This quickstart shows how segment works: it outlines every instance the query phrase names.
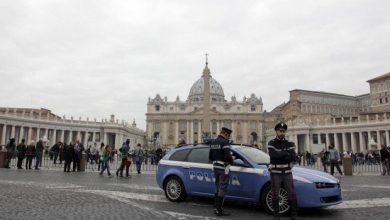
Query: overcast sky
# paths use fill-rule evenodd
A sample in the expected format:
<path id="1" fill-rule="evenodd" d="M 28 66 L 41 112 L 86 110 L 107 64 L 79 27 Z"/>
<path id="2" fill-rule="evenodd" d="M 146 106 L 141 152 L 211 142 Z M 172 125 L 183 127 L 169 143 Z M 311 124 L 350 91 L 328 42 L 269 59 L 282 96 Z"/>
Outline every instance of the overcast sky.
<path id="1" fill-rule="evenodd" d="M 136 120 L 138 127 L 145 129 L 147 97 L 154 97 L 158 93 L 172 102 L 179 95 L 181 100 L 186 100 L 191 86 L 201 75 L 205 61 L 204 53 L 209 53 L 209 65 L 213 77 L 222 85 L 227 101 L 235 94 L 238 100 L 253 93 L 263 98 L 264 109 L 269 111 L 289 98 L 289 91 L 293 89 L 324 91 L 349 95 L 360 95 L 369 92 L 367 80 L 390 71 L 390 1 L 358 0 L 294 1 L 226 0 L 128 1 L 36 0 L 32 1 L 2 0 L 0 4 L 0 107 L 11 107 L 46 108 L 61 116 L 88 117 L 101 119 L 115 113 L 117 118 L 129 121 Z"/>

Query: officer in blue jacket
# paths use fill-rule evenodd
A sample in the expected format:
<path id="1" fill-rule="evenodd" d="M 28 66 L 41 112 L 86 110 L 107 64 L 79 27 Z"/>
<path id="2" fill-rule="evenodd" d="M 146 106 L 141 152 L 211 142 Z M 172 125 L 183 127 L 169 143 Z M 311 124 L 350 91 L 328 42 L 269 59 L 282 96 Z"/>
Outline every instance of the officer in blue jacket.
<path id="1" fill-rule="evenodd" d="M 229 182 L 229 169 L 233 162 L 233 158 L 230 149 L 230 144 L 229 140 L 232 130 L 223 126 L 220 133 L 217 138 L 212 140 L 209 142 L 210 146 L 209 159 L 213 164 L 213 171 L 215 179 L 216 189 L 214 204 L 215 209 L 214 212 L 217 216 L 226 216 L 231 214 L 223 211 L 222 207 L 223 207 L 225 192 L 226 194 Z"/>
<path id="2" fill-rule="evenodd" d="M 279 191 L 282 183 L 284 187 L 288 194 L 291 207 L 291 219 L 297 219 L 297 208 L 296 195 L 293 183 L 292 168 L 292 163 L 296 161 L 295 144 L 285 139 L 285 135 L 287 128 L 287 124 L 280 122 L 275 127 L 276 134 L 276 138 L 268 142 L 268 150 L 270 157 L 270 169 L 271 183 L 274 215 L 274 219 L 279 219 Z"/>

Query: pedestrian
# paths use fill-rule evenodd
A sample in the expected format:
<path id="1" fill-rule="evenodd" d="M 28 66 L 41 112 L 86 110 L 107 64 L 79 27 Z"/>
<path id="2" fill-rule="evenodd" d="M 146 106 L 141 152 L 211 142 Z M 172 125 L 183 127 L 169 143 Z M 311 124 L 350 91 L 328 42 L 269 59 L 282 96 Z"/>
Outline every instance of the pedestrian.
<path id="1" fill-rule="evenodd" d="M 98 150 L 97 145 L 95 142 L 94 145 L 91 150 L 91 154 L 92 156 L 91 160 L 91 164 L 98 163 Z"/>
<path id="2" fill-rule="evenodd" d="M 333 144 L 332 143 L 329 147 L 329 159 L 331 167 L 330 174 L 333 175 L 334 175 L 334 167 L 336 167 L 340 175 L 344 175 L 343 174 L 340 168 L 339 164 L 340 160 L 340 156 L 339 152 L 335 148 Z"/>
<path id="3" fill-rule="evenodd" d="M 80 162 L 82 155 L 83 150 L 84 152 L 84 147 L 80 142 L 79 140 L 76 140 L 76 142 L 74 146 L 74 150 L 73 165 L 73 172 L 75 172 L 77 167 L 77 170 L 79 173 L 80 169 Z"/>
<path id="4" fill-rule="evenodd" d="M 61 143 L 59 147 L 59 163 L 62 164 L 62 162 L 64 159 L 65 144 L 61 142 L 59 143 Z"/>
<path id="5" fill-rule="evenodd" d="M 23 161 L 26 155 L 26 150 L 25 139 L 22 139 L 21 143 L 19 145 L 18 143 L 17 150 L 17 158 L 18 156 L 17 167 L 19 169 L 23 169 L 22 166 Z"/>
<path id="6" fill-rule="evenodd" d="M 212 161 L 213 166 L 213 170 L 215 181 L 215 186 L 216 188 L 214 196 L 214 214 L 218 216 L 227 216 L 231 214 L 223 210 L 224 198 L 226 193 L 228 189 L 229 181 L 230 167 L 233 163 L 233 158 L 230 149 L 230 144 L 229 140 L 232 130 L 226 127 L 222 127 L 221 131 L 217 138 L 210 141 L 209 161 Z"/>
<path id="7" fill-rule="evenodd" d="M 41 138 L 37 143 L 35 149 L 35 155 L 36 159 L 35 164 L 35 170 L 39 170 L 38 166 L 40 166 L 41 165 L 42 157 L 44 149 L 43 141 Z"/>
<path id="8" fill-rule="evenodd" d="M 390 168 L 389 166 L 390 154 L 385 145 L 382 144 L 381 147 L 380 153 L 380 157 L 382 168 L 382 173 L 383 177 L 387 172 L 387 175 L 390 175 Z"/>
<path id="9" fill-rule="evenodd" d="M 54 144 L 50 150 L 51 154 L 53 158 L 53 163 L 56 164 L 58 157 L 58 156 L 60 149 L 61 142 L 57 142 L 59 143 Z"/>
<path id="10" fill-rule="evenodd" d="M 100 171 L 100 169 L 103 169 L 103 155 L 105 148 L 105 144 L 103 143 L 102 142 L 98 152 L 99 159 L 98 166 L 98 171 Z"/>
<path id="11" fill-rule="evenodd" d="M 141 149 L 141 145 L 142 144 L 138 143 L 134 150 L 133 156 L 134 158 L 134 160 L 136 164 L 136 169 L 138 174 L 141 174 L 141 168 L 144 156 L 144 152 L 142 148 Z"/>
<path id="12" fill-rule="evenodd" d="M 64 172 L 70 172 L 70 166 L 74 156 L 74 147 L 72 143 L 71 143 L 68 145 L 64 144 L 64 161 L 65 159 L 64 168 Z"/>
<path id="13" fill-rule="evenodd" d="M 289 141 L 285 139 L 286 131 L 288 127 L 284 122 L 279 122 L 274 128 L 276 134 L 276 138 L 268 142 L 268 149 L 270 157 L 270 173 L 271 179 L 272 199 L 274 219 L 279 219 L 279 191 L 282 185 L 287 192 L 291 209 L 290 215 L 291 219 L 297 219 L 297 204 L 295 188 L 294 187 L 292 171 L 293 162 L 295 162 L 296 156 L 295 147 L 295 143 Z"/>
<path id="14" fill-rule="evenodd" d="M 111 146 L 107 145 L 104 149 L 102 156 L 102 158 L 103 164 L 102 169 L 99 174 L 102 175 L 103 175 L 103 173 L 107 168 L 107 173 L 110 178 L 111 176 L 111 175 L 109 167 L 109 162 L 112 156 L 112 150 Z"/>
<path id="15" fill-rule="evenodd" d="M 11 138 L 10 137 L 9 142 L 6 146 L 7 153 L 6 155 L 5 168 L 10 168 L 10 163 L 15 154 L 16 150 L 15 138 Z"/>
<path id="16" fill-rule="evenodd" d="M 26 151 L 26 163 L 25 168 L 28 169 L 33 169 L 31 168 L 32 162 L 33 157 L 34 159 L 35 153 L 35 144 L 33 140 L 30 144 L 30 145 L 27 146 Z"/>
<path id="17" fill-rule="evenodd" d="M 328 160 L 328 156 L 329 152 L 325 149 L 323 149 L 320 153 L 321 162 L 324 170 L 324 172 L 328 172 L 327 170 Z"/>
<path id="18" fill-rule="evenodd" d="M 120 178 L 121 177 L 123 177 L 123 170 L 125 166 L 126 168 L 126 177 L 129 177 L 129 170 L 130 164 L 128 160 L 129 146 L 130 141 L 128 138 L 125 143 L 124 142 L 122 146 L 119 150 L 119 151 L 121 154 L 121 159 L 122 159 L 120 167 L 118 168 L 116 172 L 116 175 L 117 177 L 119 173 Z"/>

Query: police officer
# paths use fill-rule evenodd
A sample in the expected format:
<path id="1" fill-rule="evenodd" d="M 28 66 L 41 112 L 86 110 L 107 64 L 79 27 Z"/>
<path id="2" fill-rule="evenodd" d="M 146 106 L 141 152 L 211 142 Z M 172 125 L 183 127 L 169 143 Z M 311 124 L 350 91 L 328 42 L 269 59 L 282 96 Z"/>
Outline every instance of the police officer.
<path id="1" fill-rule="evenodd" d="M 229 169 L 233 162 L 233 158 L 230 149 L 230 144 L 229 140 L 232 130 L 223 126 L 220 133 L 217 138 L 210 141 L 210 146 L 209 159 L 213 164 L 213 171 L 215 179 L 216 189 L 215 197 L 214 202 L 214 208 L 215 206 L 214 213 L 218 216 L 226 216 L 231 214 L 223 211 L 222 207 L 223 207 L 225 192 L 226 194 L 229 182 Z"/>
<path id="2" fill-rule="evenodd" d="M 284 189 L 286 190 L 288 194 L 291 207 L 291 219 L 297 219 L 297 208 L 296 195 L 293 183 L 292 168 L 292 164 L 296 159 L 295 144 L 285 139 L 285 135 L 287 128 L 287 124 L 280 122 L 275 127 L 276 134 L 276 138 L 268 142 L 268 149 L 270 157 L 270 174 L 271 178 L 272 198 L 274 214 L 274 219 L 279 219 L 279 190 L 282 184 L 284 185 Z"/>

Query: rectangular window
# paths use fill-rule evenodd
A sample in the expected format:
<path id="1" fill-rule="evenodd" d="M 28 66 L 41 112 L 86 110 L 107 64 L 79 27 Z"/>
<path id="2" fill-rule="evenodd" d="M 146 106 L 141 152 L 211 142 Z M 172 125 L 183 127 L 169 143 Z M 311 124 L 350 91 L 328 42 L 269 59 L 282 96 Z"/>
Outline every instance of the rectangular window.
<path id="1" fill-rule="evenodd" d="M 155 111 L 160 111 L 160 105 L 156 105 L 155 107 Z"/>
<path id="2" fill-rule="evenodd" d="M 255 105 L 251 105 L 251 109 L 252 113 L 254 111 L 256 111 L 256 106 Z"/>

